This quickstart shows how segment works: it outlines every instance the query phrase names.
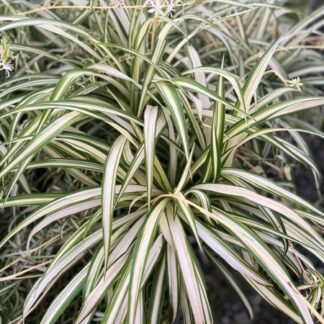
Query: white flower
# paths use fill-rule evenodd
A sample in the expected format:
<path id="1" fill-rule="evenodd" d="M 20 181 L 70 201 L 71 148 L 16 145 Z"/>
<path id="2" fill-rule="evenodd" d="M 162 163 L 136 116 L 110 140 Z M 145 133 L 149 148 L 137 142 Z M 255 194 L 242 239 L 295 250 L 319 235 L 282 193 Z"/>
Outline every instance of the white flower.
<path id="1" fill-rule="evenodd" d="M 301 87 L 303 86 L 303 83 L 301 82 L 299 77 L 295 78 L 294 78 L 290 80 L 287 80 L 288 87 L 289 86 L 295 88 L 299 91 L 301 91 Z"/>
<path id="2" fill-rule="evenodd" d="M 173 11 L 175 6 L 174 5 L 172 0 L 170 0 L 166 2 L 168 3 L 165 5 L 167 5 L 166 9 L 167 7 L 167 14 L 173 13 L 171 12 Z"/>
<path id="3" fill-rule="evenodd" d="M 146 4 L 149 8 L 148 12 L 151 13 L 158 15 L 166 16 L 172 12 L 174 8 L 174 4 L 173 4 L 172 0 L 170 0 L 163 2 L 163 0 L 147 0 L 146 3 Z"/>
<path id="4" fill-rule="evenodd" d="M 147 0 L 146 4 L 148 5 L 150 9 L 147 11 L 150 13 L 154 13 L 158 15 L 164 15 L 163 10 L 163 6 L 160 0 Z"/>
<path id="5" fill-rule="evenodd" d="M 8 60 L 6 61 L 0 60 L 0 70 L 4 70 L 8 78 L 10 75 L 10 71 L 11 73 L 14 69 L 14 67 L 12 63 Z"/>

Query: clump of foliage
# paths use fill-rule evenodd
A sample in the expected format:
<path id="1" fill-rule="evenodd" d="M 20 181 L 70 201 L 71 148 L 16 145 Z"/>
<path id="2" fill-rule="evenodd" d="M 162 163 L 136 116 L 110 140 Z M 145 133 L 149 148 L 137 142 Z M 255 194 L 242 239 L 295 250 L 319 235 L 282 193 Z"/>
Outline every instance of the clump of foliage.
<path id="1" fill-rule="evenodd" d="M 319 107 L 324 105 L 323 88 L 323 7 L 306 15 L 284 1 L 181 1 L 177 0 L 73 1 L 35 1 L 13 0 L 1 2 L 1 82 L 0 101 L 1 256 L 0 317 L 5 322 L 36 318 L 42 323 L 64 322 L 87 323 L 100 320 L 104 323 L 168 323 L 177 320 L 187 323 L 213 323 L 212 313 L 206 290 L 202 260 L 213 264 L 215 276 L 224 276 L 241 298 L 251 316 L 253 311 L 239 284 L 239 275 L 267 301 L 297 323 L 323 321 L 323 276 L 312 263 L 324 258 L 323 239 L 324 213 L 295 194 L 291 185 L 290 164 L 300 163 L 311 168 L 317 185 L 321 177 L 302 134 L 306 133 L 324 137 L 322 132 L 309 121 L 320 118 Z M 299 113 L 305 110 L 308 114 L 301 118 Z"/>

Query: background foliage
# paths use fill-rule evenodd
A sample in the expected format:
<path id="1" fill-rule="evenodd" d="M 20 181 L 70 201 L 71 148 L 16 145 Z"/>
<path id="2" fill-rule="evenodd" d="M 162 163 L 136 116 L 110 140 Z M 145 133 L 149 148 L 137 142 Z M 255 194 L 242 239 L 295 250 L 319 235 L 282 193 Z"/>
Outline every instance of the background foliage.
<path id="1" fill-rule="evenodd" d="M 296 165 L 305 165 L 310 171 L 319 196 L 321 175 L 303 135 L 308 134 L 323 138 L 321 129 L 323 122 L 323 7 L 313 10 L 313 2 L 279 1 L 165 1 L 161 0 L 69 1 L 47 1 L 1 0 L 1 51 L 0 118 L 1 240 L 0 317 L 3 322 L 84 323 L 99 321 L 106 323 L 160 323 L 164 322 L 211 323 L 216 305 L 207 297 L 205 273 L 224 278 L 242 300 L 248 314 L 253 318 L 253 310 L 242 286 L 244 280 L 268 302 L 296 322 L 312 323 L 314 319 L 323 323 L 323 277 L 317 265 L 323 261 L 323 213 L 316 204 L 311 204 L 294 193 L 292 171 Z"/>

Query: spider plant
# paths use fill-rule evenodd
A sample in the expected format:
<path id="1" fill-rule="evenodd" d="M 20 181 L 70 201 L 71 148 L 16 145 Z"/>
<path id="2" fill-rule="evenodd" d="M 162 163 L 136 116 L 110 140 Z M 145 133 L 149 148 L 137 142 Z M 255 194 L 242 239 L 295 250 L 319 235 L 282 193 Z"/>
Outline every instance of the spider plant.
<path id="1" fill-rule="evenodd" d="M 88 323 L 99 320 L 105 323 L 156 323 L 180 321 L 187 323 L 213 323 L 212 308 L 218 306 L 209 304 L 204 275 L 204 261 L 213 264 L 215 276 L 223 276 L 240 296 L 251 317 L 254 311 L 240 286 L 242 278 L 267 301 L 297 323 L 323 322 L 323 277 L 313 264 L 315 259 L 323 260 L 323 212 L 294 193 L 288 171 L 281 163 L 294 161 L 310 167 L 318 185 L 321 175 L 302 136 L 303 132 L 324 138 L 320 129 L 298 117 L 298 113 L 323 106 L 322 85 L 322 55 L 318 48 L 322 38 L 323 8 L 305 15 L 281 1 L 258 3 L 254 1 L 125 1 L 58 2 L 52 6 L 35 1 L 13 0 L 1 3 L 2 62 L 3 76 L 0 95 L 0 152 L 1 200 L 4 234 L 0 243 L 4 267 L 1 280 L 6 283 L 0 294 L 11 313 L 2 315 L 3 319 L 19 322 L 34 316 L 42 323 L 54 323 L 67 314 L 70 323 Z M 29 291 L 22 306 L 12 305 L 8 288 L 21 285 L 26 281 Z"/>

